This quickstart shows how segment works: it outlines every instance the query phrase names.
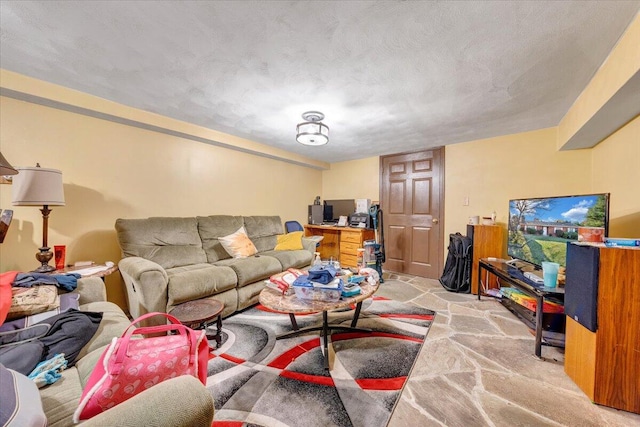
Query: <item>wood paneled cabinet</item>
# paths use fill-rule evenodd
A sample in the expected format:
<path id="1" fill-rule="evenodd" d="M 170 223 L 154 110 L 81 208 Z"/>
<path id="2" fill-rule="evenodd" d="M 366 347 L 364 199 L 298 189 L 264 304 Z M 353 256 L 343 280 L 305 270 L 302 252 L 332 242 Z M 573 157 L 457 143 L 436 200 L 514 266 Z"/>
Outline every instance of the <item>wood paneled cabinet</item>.
<path id="1" fill-rule="evenodd" d="M 318 249 L 323 260 L 327 260 L 331 258 L 339 260 L 342 267 L 356 267 L 357 263 L 357 249 L 362 248 L 365 240 L 373 240 L 375 236 L 374 230 L 370 229 L 313 225 L 305 225 L 305 236 L 324 236 Z"/>
<path id="2" fill-rule="evenodd" d="M 640 414 L 640 250 L 629 248 L 599 248 L 599 261 L 597 282 L 597 330 L 593 332 L 567 315 L 565 351 L 565 372 L 585 393 L 595 403 Z M 567 275 L 572 274 L 568 267 Z"/>
<path id="3" fill-rule="evenodd" d="M 471 293 L 478 294 L 478 267 L 480 258 L 490 258 L 488 257 L 503 258 L 505 251 L 505 240 L 503 226 L 495 225 L 467 225 L 467 236 L 472 237 L 472 252 Z M 489 283 L 484 283 L 485 290 L 498 287 L 496 277 L 490 274 Z"/>

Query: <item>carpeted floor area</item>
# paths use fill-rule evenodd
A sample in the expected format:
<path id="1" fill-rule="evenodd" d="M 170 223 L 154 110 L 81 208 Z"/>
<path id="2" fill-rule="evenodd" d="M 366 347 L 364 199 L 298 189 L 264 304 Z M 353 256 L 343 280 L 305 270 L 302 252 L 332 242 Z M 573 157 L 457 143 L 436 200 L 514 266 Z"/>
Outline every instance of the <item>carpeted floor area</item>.
<path id="1" fill-rule="evenodd" d="M 276 335 L 292 330 L 289 315 L 270 312 L 260 305 L 227 318 L 223 323 L 223 344 L 210 361 L 207 385 L 214 397 L 216 409 L 213 427 L 230 426 L 300 426 L 309 427 L 342 426 L 383 427 L 387 424 L 426 337 L 435 314 L 432 310 L 378 296 L 364 302 L 358 328 L 369 328 L 372 332 L 347 332 L 335 333 L 331 336 L 330 359 L 331 371 L 325 370 L 318 332 L 291 338 L 276 340 Z M 350 325 L 354 310 L 330 312 L 329 323 L 333 325 Z M 322 314 L 296 316 L 300 328 L 322 324 Z"/>
<path id="2" fill-rule="evenodd" d="M 388 425 L 392 427 L 423 426 L 609 426 L 640 426 L 640 415 L 593 404 L 563 371 L 564 354 L 562 349 L 542 346 L 543 361 L 533 356 L 534 338 L 527 327 L 495 300 L 487 298 L 478 303 L 476 295 L 449 293 L 437 281 L 411 276 L 384 273 L 388 278 L 376 294 L 436 311 L 436 317 L 410 377 Z"/>

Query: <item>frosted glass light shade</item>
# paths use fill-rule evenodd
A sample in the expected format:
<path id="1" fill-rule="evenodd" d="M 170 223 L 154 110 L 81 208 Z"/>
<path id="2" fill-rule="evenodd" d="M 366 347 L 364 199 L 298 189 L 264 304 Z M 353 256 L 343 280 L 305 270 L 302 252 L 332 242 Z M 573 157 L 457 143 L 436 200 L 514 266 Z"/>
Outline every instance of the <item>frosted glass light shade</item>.
<path id="1" fill-rule="evenodd" d="M 13 177 L 12 194 L 12 204 L 16 206 L 64 206 L 65 204 L 62 174 L 60 170 L 35 167 L 16 167 L 19 173 Z"/>
<path id="2" fill-rule="evenodd" d="M 297 135 L 296 140 L 303 145 L 318 146 L 327 144 L 329 140 L 329 127 L 320 122 L 305 122 L 297 125 Z"/>

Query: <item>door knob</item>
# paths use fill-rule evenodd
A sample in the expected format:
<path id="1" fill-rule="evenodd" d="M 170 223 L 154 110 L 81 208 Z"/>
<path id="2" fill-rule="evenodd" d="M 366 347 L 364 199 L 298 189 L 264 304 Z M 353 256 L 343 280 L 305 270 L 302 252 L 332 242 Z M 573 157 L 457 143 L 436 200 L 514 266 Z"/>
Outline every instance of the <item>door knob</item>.
<path id="1" fill-rule="evenodd" d="M 432 222 L 435 224 L 438 224 L 439 222 L 438 218 L 432 218 Z"/>

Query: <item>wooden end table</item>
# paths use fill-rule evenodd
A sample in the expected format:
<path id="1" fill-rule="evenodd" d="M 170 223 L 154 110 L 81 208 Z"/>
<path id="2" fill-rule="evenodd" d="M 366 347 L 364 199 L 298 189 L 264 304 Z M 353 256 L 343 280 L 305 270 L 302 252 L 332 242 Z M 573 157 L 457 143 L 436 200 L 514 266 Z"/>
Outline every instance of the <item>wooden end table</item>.
<path id="1" fill-rule="evenodd" d="M 184 325 L 194 329 L 205 329 L 207 340 L 215 340 L 217 349 L 221 344 L 221 334 L 222 322 L 221 315 L 224 308 L 224 304 L 218 300 L 212 299 L 199 299 L 180 304 L 173 308 L 169 313 L 180 321 Z M 208 333 L 208 327 L 214 317 L 216 320 L 216 333 L 212 334 Z"/>
<path id="2" fill-rule="evenodd" d="M 358 295 L 350 297 L 344 297 L 337 301 L 329 302 L 313 300 L 305 300 L 297 298 L 295 294 L 289 295 L 284 295 L 280 292 L 271 288 L 264 288 L 259 295 L 259 302 L 264 306 L 272 310 L 289 314 L 293 330 L 279 335 L 275 339 L 288 338 L 320 330 L 321 349 L 324 356 L 324 367 L 329 370 L 328 347 L 328 342 L 333 331 L 346 332 L 371 332 L 371 329 L 356 328 L 363 301 L 373 295 L 379 289 L 379 281 L 373 285 L 363 281 L 360 285 L 362 292 Z M 354 315 L 350 326 L 328 325 L 328 311 L 346 308 L 356 304 Z M 322 312 L 323 318 L 322 325 L 299 329 L 294 314 L 308 314 Z"/>

